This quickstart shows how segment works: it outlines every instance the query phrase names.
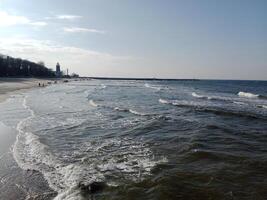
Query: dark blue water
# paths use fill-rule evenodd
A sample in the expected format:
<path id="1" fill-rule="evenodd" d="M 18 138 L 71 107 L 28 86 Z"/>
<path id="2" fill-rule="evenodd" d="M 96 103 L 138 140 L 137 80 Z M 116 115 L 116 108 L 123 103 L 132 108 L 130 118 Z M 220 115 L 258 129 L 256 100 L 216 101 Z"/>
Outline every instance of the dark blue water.
<path id="1" fill-rule="evenodd" d="M 108 199 L 206 199 L 267 199 L 267 82 L 261 81 L 213 81 L 209 80 L 193 81 L 137 81 L 91 80 L 51 86 L 44 89 L 36 90 L 13 98 L 0 106 L 4 117 L 0 119 L 7 125 L 16 127 L 19 133 L 14 149 L 14 157 L 21 168 L 40 171 L 53 189 L 58 193 L 57 199 L 81 199 L 85 198 Z M 81 185 L 86 186 L 96 182 L 106 185 L 96 194 L 91 194 L 81 189 Z"/>

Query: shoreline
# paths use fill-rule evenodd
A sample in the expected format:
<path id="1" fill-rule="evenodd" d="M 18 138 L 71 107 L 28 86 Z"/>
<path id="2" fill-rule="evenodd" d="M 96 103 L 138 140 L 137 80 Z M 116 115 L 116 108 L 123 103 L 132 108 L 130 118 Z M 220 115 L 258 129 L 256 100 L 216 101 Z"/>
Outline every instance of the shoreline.
<path id="1" fill-rule="evenodd" d="M 36 171 L 28 170 L 24 170 L 19 167 L 15 160 L 13 156 L 12 149 L 12 145 L 14 144 L 14 140 L 16 140 L 17 133 L 16 130 L 9 127 L 0 122 L 0 138 L 1 136 L 0 145 L 1 145 L 0 152 L 0 190 L 1 198 L 8 200 L 15 199 L 19 200 L 30 199 L 41 200 L 48 199 L 46 200 L 52 199 L 58 194 L 51 189 L 41 173 Z"/>
<path id="2" fill-rule="evenodd" d="M 41 172 L 36 171 L 32 170 L 24 170 L 19 167 L 15 160 L 13 156 L 12 148 L 15 142 L 18 133 L 16 129 L 7 126 L 0 121 L 0 193 L 2 198 L 9 199 L 17 199 L 19 200 L 31 198 L 31 197 L 37 200 L 47 199 L 52 199 L 58 194 L 50 188 L 47 182 Z M 21 93 L 34 89 L 39 88 L 39 83 L 45 86 L 49 86 L 48 82 L 57 81 L 61 83 L 62 79 L 48 79 L 26 78 L 0 78 L 0 104 L 4 103 L 11 95 L 15 95 Z"/>
<path id="3" fill-rule="evenodd" d="M 19 93 L 17 92 L 22 92 L 35 88 L 39 88 L 39 83 L 42 85 L 47 86 L 49 82 L 63 80 L 61 79 L 52 79 L 46 78 L 48 79 L 34 78 L 0 78 L 0 103 L 4 102 L 7 99 L 12 95 Z"/>

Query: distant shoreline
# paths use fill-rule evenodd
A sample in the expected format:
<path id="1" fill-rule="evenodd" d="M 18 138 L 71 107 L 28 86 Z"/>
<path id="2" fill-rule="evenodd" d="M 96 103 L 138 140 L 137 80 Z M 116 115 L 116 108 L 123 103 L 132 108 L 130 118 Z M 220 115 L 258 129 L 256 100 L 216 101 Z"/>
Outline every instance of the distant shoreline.
<path id="1" fill-rule="evenodd" d="M 236 79 L 203 79 L 199 79 L 195 78 L 195 79 L 186 78 L 182 79 L 176 78 L 138 78 L 120 77 L 93 77 L 89 76 L 91 77 L 80 77 L 75 79 L 88 79 L 105 80 L 133 80 L 150 81 L 264 81 L 262 82 L 267 81 L 267 80 L 254 80 Z"/>
<path id="2" fill-rule="evenodd" d="M 91 79 L 108 80 L 135 80 L 152 81 L 198 81 L 201 79 L 177 79 L 161 78 L 128 78 L 112 77 L 78 77 L 82 79 L 88 78 Z"/>
<path id="3" fill-rule="evenodd" d="M 1 77 L 0 75 L 0 84 L 2 81 L 2 79 L 7 80 L 15 80 L 20 79 L 27 80 L 31 79 L 48 80 L 52 81 L 57 80 L 67 79 L 74 80 L 86 80 L 90 79 L 103 80 L 131 80 L 150 81 L 263 81 L 263 82 L 267 81 L 267 78 L 266 80 L 262 80 L 244 79 L 232 79 L 206 78 L 205 79 L 199 78 L 148 78 L 124 77 L 94 77 L 90 76 L 70 77 L 64 77 L 60 78 L 50 77 L 16 77 L 18 76 L 10 77 Z"/>

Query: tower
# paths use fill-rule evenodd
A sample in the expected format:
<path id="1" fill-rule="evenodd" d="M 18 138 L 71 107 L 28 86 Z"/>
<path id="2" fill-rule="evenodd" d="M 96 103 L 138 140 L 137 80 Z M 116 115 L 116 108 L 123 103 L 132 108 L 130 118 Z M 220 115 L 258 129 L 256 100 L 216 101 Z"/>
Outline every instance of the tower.
<path id="1" fill-rule="evenodd" d="M 61 76 L 60 64 L 58 63 L 57 62 L 56 69 L 56 76 L 59 77 Z"/>

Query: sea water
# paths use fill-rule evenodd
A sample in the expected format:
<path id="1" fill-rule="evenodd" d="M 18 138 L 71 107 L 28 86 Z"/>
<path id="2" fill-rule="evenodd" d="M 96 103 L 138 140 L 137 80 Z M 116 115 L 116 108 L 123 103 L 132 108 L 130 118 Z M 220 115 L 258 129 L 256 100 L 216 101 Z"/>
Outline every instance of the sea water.
<path id="1" fill-rule="evenodd" d="M 267 82 L 261 81 L 151 81 L 91 80 L 59 84 L 13 96 L 8 100 L 0 105 L 0 121 L 18 131 L 17 138 L 13 146 L 13 156 L 20 167 L 25 170 L 32 170 L 40 172 L 44 177 L 51 188 L 57 192 L 55 199 L 77 199 L 92 198 L 81 191 L 81 185 L 88 186 L 93 183 L 102 183 L 107 186 L 96 194 L 93 198 L 102 199 L 264 199 L 267 195 L 267 98 Z"/>

